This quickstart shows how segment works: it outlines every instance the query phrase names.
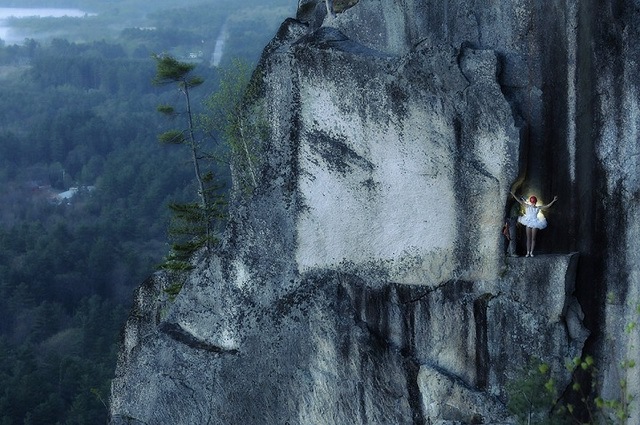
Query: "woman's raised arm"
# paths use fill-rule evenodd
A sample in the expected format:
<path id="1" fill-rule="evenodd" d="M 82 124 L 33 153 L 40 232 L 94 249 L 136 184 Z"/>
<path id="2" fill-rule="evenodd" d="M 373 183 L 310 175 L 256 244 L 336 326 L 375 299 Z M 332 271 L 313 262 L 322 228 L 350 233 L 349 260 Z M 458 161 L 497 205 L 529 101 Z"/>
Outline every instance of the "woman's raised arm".
<path id="1" fill-rule="evenodd" d="M 510 193 L 519 204 L 524 205 L 525 205 L 525 203 L 523 199 L 519 198 L 515 195 L 513 191 L 510 192 Z"/>
<path id="2" fill-rule="evenodd" d="M 538 208 L 544 209 L 548 208 L 554 204 L 557 201 L 558 197 L 556 196 L 554 196 L 554 198 L 551 202 L 546 205 L 543 205 Z"/>

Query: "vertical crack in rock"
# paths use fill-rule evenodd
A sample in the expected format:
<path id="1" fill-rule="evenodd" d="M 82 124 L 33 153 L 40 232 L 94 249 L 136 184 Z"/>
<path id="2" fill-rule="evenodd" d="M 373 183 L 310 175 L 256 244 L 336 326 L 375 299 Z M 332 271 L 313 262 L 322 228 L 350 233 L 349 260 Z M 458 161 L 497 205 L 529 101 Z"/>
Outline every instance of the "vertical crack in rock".
<path id="1" fill-rule="evenodd" d="M 476 342 L 476 386 L 481 389 L 486 389 L 488 382 L 489 369 L 490 359 L 488 343 L 488 334 L 487 311 L 488 301 L 494 296 L 490 294 L 485 294 L 474 301 L 473 309 L 474 311 Z"/>
<path id="2" fill-rule="evenodd" d="M 407 376 L 407 380 L 409 397 L 409 403 L 413 417 L 412 417 L 414 425 L 421 425 L 425 424 L 425 419 L 422 407 L 422 395 L 418 383 L 418 377 L 420 370 L 420 366 L 412 357 L 404 356 L 404 365 Z"/>
<path id="3" fill-rule="evenodd" d="M 405 373 L 405 380 L 409 407 L 412 413 L 412 423 L 417 425 L 426 423 L 422 407 L 422 396 L 418 384 L 418 377 L 420 366 L 413 354 L 413 350 L 398 345 L 394 340 L 392 328 L 390 311 L 392 307 L 389 303 L 396 297 L 392 295 L 397 289 L 395 285 L 391 284 L 386 285 L 381 288 L 372 288 L 367 286 L 365 282 L 356 277 L 348 279 L 343 275 L 340 279 L 339 298 L 350 300 L 350 308 L 355 325 L 364 331 L 372 340 L 374 346 L 379 346 L 382 351 L 388 351 L 399 357 Z M 361 406 L 360 418 L 365 418 L 366 409 Z M 406 311 L 400 314 L 406 318 Z"/>
<path id="4" fill-rule="evenodd" d="M 462 227 L 462 231 L 457 232 L 457 240 L 455 244 L 455 256 L 458 261 L 464 256 L 464 252 L 473 242 L 469 231 L 465 231 L 467 227 L 466 221 L 468 218 L 466 208 L 470 203 L 467 197 L 467 189 L 464 184 L 465 165 L 464 158 L 464 145 L 462 123 L 459 117 L 453 117 L 453 126 L 455 141 L 454 164 L 454 178 L 453 184 L 456 195 L 455 200 L 457 204 L 455 210 L 457 214 L 456 221 Z"/>

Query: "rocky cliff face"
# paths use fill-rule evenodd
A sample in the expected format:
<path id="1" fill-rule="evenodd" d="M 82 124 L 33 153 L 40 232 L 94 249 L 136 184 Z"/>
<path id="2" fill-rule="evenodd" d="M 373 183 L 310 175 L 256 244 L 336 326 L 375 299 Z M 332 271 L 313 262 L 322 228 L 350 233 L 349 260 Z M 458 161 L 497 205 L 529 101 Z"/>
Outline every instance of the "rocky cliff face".
<path id="1" fill-rule="evenodd" d="M 561 389 L 570 379 L 563 366 L 567 358 L 595 352 L 604 372 L 599 392 L 612 395 L 621 373 L 640 391 L 637 374 L 617 367 L 617 360 L 633 356 L 634 334 L 624 335 L 623 328 L 636 320 L 638 209 L 622 207 L 638 201 L 637 84 L 637 10 L 631 2 L 539 1 L 334 1 L 335 16 L 326 16 L 325 2 L 301 1 L 297 18 L 286 21 L 266 51 L 260 64 L 261 104 L 271 135 L 263 141 L 258 186 L 251 194 L 236 191 L 226 238 L 218 253 L 201 258 L 176 301 L 167 300 L 161 291 L 170 277 L 156 274 L 140 288 L 126 329 L 112 393 L 112 423 L 162 424 L 341 424 L 514 423 L 506 407 L 508 383 L 517 379 L 533 357 L 549 364 Z M 511 187 L 546 201 L 556 194 L 561 198 L 548 217 L 550 226 L 539 235 L 539 255 L 533 258 L 505 258 L 501 230 Z M 601 349 L 612 338 L 618 338 L 612 351 Z"/>

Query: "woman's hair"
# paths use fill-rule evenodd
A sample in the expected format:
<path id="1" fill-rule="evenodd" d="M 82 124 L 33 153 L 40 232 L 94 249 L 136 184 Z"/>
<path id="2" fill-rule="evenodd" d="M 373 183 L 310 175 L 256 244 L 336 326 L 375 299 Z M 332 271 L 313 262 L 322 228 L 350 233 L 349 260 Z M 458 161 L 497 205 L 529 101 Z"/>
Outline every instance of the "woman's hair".
<path id="1" fill-rule="evenodd" d="M 531 196 L 529 199 L 530 204 L 534 205 L 535 206 L 537 202 L 537 198 L 535 196 Z"/>

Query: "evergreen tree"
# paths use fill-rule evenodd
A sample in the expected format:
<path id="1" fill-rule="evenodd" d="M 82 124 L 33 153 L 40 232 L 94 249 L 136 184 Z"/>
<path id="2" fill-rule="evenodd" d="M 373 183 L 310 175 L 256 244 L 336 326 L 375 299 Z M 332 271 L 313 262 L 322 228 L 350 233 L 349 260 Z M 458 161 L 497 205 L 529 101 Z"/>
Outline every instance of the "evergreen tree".
<path id="1" fill-rule="evenodd" d="M 203 172 L 202 162 L 210 158 L 204 152 L 201 139 L 196 136 L 195 115 L 192 109 L 192 103 L 190 90 L 203 84 L 204 80 L 200 77 L 192 75 L 195 64 L 182 62 L 168 55 L 154 55 L 157 65 L 156 75 L 153 81 L 156 85 L 176 84 L 184 99 L 184 111 L 180 113 L 171 105 L 163 104 L 158 106 L 158 111 L 170 117 L 184 116 L 185 127 L 173 129 L 160 134 L 159 139 L 162 143 L 184 145 L 189 148 L 193 168 L 198 188 L 198 203 L 171 203 L 170 208 L 174 214 L 173 224 L 169 234 L 173 238 L 172 251 L 164 266 L 173 269 L 183 269 L 187 267 L 190 256 L 202 247 L 209 249 L 217 240 L 214 231 L 214 224 L 220 222 L 223 218 L 224 199 L 219 193 L 220 186 L 216 184 L 213 171 Z"/>

